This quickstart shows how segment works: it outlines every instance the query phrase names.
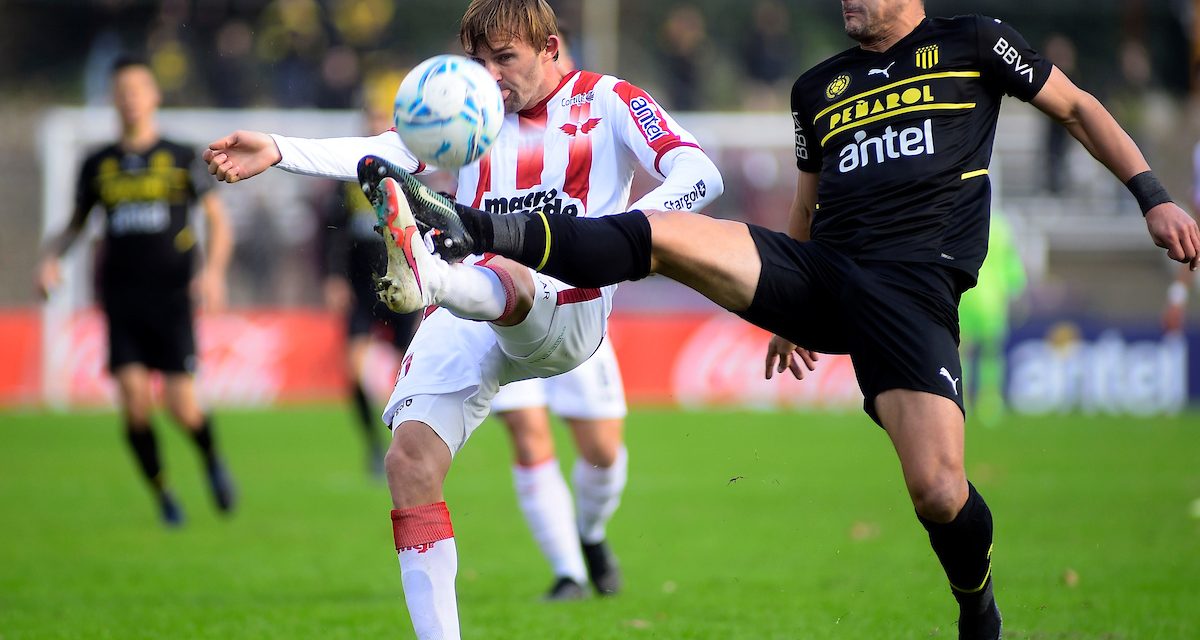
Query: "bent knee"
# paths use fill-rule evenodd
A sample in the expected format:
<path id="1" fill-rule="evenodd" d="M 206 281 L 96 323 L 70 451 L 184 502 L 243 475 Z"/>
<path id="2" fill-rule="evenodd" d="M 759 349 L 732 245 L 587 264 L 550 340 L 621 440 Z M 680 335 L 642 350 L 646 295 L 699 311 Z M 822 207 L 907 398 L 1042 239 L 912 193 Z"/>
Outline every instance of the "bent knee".
<path id="1" fill-rule="evenodd" d="M 509 326 L 517 324 L 525 319 L 533 305 L 536 287 L 532 273 L 527 267 L 507 258 L 496 257 L 487 261 L 483 266 L 493 271 L 501 281 L 508 299 L 506 306 L 510 310 L 494 322 L 502 326 Z"/>
<path id="2" fill-rule="evenodd" d="M 942 473 L 908 487 L 916 511 L 921 517 L 934 522 L 943 523 L 949 522 L 955 518 L 965 503 L 968 493 L 967 484 L 964 475 L 956 473 Z"/>

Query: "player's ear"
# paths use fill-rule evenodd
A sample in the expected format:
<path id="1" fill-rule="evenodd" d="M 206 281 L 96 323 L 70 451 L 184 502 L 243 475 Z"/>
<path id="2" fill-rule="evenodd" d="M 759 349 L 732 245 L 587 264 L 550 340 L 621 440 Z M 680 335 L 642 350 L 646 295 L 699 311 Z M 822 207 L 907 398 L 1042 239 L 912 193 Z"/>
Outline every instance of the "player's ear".
<path id="1" fill-rule="evenodd" d="M 560 41 L 558 35 L 551 34 L 547 39 L 545 50 L 554 61 L 557 61 L 559 57 L 560 45 Z"/>

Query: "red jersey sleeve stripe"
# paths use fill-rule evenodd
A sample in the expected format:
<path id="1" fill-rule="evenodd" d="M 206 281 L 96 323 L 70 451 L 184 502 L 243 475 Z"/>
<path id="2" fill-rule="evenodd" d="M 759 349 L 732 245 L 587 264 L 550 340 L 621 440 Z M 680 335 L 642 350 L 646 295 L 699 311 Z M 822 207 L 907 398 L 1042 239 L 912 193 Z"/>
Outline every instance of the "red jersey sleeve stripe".
<path id="1" fill-rule="evenodd" d="M 634 121 L 647 145 L 653 149 L 661 156 L 664 148 L 678 146 L 682 141 L 676 133 L 671 130 L 659 107 L 645 91 L 625 81 L 621 81 L 614 87 L 614 91 L 625 103 L 629 111 L 630 116 Z"/>

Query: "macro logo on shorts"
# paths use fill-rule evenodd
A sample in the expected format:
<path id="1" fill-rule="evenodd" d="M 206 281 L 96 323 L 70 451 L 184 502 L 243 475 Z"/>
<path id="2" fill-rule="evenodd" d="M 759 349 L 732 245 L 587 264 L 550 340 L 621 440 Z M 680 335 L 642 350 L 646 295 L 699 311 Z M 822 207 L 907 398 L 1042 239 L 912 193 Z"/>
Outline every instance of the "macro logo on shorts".
<path id="1" fill-rule="evenodd" d="M 915 62 L 917 67 L 928 70 L 937 65 L 939 61 L 939 48 L 937 44 L 923 46 L 915 50 Z"/>
<path id="2" fill-rule="evenodd" d="M 833 79 L 826 88 L 825 95 L 828 100 L 832 100 L 843 94 L 850 84 L 851 80 L 850 75 L 842 74 Z"/>

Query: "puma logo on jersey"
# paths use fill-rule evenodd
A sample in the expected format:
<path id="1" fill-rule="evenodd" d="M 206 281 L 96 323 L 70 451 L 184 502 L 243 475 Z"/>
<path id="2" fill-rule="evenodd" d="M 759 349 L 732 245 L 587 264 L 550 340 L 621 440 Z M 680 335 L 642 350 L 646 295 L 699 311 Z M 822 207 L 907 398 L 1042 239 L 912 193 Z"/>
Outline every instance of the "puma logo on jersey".
<path id="1" fill-rule="evenodd" d="M 571 123 L 570 122 L 563 124 L 560 128 L 566 135 L 574 137 L 577 133 L 580 135 L 586 135 L 600 123 L 601 118 L 591 118 L 581 124 Z"/>
<path id="2" fill-rule="evenodd" d="M 896 63 L 894 61 L 885 67 L 881 69 L 870 69 L 868 72 L 868 76 L 875 75 L 879 74 L 884 76 L 885 78 L 890 79 L 890 68 Z"/>
<path id="3" fill-rule="evenodd" d="M 931 119 L 926 119 L 921 127 L 910 127 L 898 131 L 889 125 L 880 136 L 869 137 L 865 131 L 859 130 L 854 135 L 854 141 L 841 149 L 839 153 L 839 171 L 844 174 L 872 164 L 879 164 L 900 158 L 934 154 L 935 150 Z"/>
<path id="4" fill-rule="evenodd" d="M 1034 81 L 1034 72 L 1031 65 L 1024 62 L 1020 54 L 1016 48 L 1011 46 L 1002 36 L 994 46 L 993 50 L 1004 62 L 1012 67 L 1018 75 L 1024 76 L 1031 85 Z"/>
<path id="5" fill-rule="evenodd" d="M 946 367 L 942 367 L 939 371 L 939 375 L 943 376 L 950 382 L 953 392 L 958 396 L 958 385 L 959 379 L 953 377 Z"/>

